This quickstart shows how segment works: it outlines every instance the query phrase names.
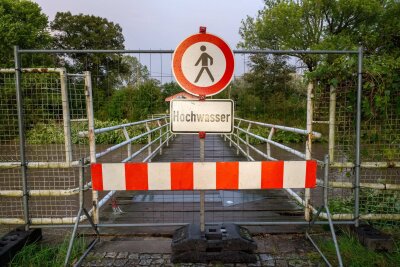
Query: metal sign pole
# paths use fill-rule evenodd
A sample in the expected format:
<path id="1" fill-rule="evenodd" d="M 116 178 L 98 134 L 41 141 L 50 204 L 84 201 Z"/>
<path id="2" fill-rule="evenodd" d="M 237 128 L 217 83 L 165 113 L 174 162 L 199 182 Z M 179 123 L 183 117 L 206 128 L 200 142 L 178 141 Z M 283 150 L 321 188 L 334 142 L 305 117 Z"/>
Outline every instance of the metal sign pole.
<path id="1" fill-rule="evenodd" d="M 203 235 L 205 231 L 205 192 L 206 191 L 202 190 L 200 192 L 200 230 Z M 199 136 L 200 154 L 200 161 L 203 162 L 205 161 L 205 143 L 206 133 L 204 132 L 199 132 Z M 205 96 L 200 96 L 200 101 L 205 101 Z"/>
<path id="2" fill-rule="evenodd" d="M 202 190 L 200 192 L 200 227 L 201 233 L 204 233 L 205 229 L 205 192 L 206 191 Z M 203 162 L 204 162 L 205 158 L 205 136 L 206 136 L 205 132 L 201 132 L 199 133 L 200 149 L 200 161 Z"/>

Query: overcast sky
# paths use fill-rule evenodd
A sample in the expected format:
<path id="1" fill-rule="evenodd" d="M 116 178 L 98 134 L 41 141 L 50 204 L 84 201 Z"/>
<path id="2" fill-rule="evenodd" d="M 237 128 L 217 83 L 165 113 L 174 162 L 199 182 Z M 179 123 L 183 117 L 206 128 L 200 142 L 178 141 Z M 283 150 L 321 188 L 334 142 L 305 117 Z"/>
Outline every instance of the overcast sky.
<path id="1" fill-rule="evenodd" d="M 118 24 L 122 27 L 125 38 L 125 45 L 126 49 L 175 49 L 178 44 L 185 38 L 190 35 L 198 32 L 199 26 L 207 26 L 207 32 L 215 34 L 221 37 L 234 49 L 240 40 L 240 37 L 238 33 L 241 22 L 248 15 L 254 17 L 263 6 L 263 0 L 204 0 L 200 1 L 190 0 L 58 0 L 32 0 L 40 5 L 44 13 L 48 15 L 50 21 L 54 19 L 55 13 L 59 11 L 69 11 L 73 14 L 83 13 L 103 17 Z"/>

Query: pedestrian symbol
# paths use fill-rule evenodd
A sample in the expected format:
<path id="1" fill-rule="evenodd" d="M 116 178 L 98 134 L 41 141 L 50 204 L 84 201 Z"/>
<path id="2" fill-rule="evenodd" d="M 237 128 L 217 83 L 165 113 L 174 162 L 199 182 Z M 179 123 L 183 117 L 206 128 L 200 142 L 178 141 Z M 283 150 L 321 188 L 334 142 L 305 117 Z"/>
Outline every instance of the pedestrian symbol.
<path id="1" fill-rule="evenodd" d="M 199 33 L 188 37 L 180 43 L 174 52 L 172 60 L 172 67 L 174 76 L 178 84 L 190 94 L 202 96 L 210 96 L 218 93 L 228 86 L 233 76 L 234 70 L 234 56 L 232 51 L 226 43 L 220 38 L 214 35 L 206 33 Z"/>
<path id="2" fill-rule="evenodd" d="M 204 52 L 206 51 L 206 46 L 202 45 L 199 49 L 203 52 L 197 61 L 195 65 L 196 66 L 198 66 L 200 62 L 202 63 L 201 65 L 202 67 L 194 82 L 197 83 L 199 80 L 204 70 L 206 71 L 212 82 L 214 82 L 214 78 L 211 73 L 208 67 L 208 62 L 210 62 L 210 66 L 213 65 L 213 57 L 211 57 L 208 53 Z"/>

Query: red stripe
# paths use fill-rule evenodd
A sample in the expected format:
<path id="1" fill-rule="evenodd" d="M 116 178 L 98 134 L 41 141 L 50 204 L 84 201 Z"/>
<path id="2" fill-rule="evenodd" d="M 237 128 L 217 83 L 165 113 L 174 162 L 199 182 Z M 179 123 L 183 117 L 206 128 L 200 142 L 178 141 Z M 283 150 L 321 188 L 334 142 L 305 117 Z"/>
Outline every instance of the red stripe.
<path id="1" fill-rule="evenodd" d="M 93 190 L 102 191 L 103 189 L 103 177 L 102 168 L 102 164 L 98 163 L 95 163 L 91 164 L 91 170 L 92 182 L 92 186 Z"/>
<path id="2" fill-rule="evenodd" d="M 239 162 L 217 162 L 216 165 L 216 188 L 217 190 L 226 189 L 231 189 L 236 190 L 238 189 L 239 171 Z"/>
<path id="3" fill-rule="evenodd" d="M 175 162 L 171 162 L 171 190 L 193 190 L 193 163 L 191 162 L 181 162 L 179 163 Z"/>
<path id="4" fill-rule="evenodd" d="M 125 166 L 125 174 L 126 190 L 148 190 L 148 167 L 147 163 L 126 163 Z"/>
<path id="5" fill-rule="evenodd" d="M 263 161 L 262 163 L 261 178 L 261 188 L 264 189 L 272 189 L 283 188 L 283 180 L 284 162 L 282 161 Z"/>
<path id="6" fill-rule="evenodd" d="M 313 160 L 308 160 L 306 163 L 306 175 L 305 184 L 305 188 L 315 188 L 316 186 L 317 167 L 317 162 Z"/>

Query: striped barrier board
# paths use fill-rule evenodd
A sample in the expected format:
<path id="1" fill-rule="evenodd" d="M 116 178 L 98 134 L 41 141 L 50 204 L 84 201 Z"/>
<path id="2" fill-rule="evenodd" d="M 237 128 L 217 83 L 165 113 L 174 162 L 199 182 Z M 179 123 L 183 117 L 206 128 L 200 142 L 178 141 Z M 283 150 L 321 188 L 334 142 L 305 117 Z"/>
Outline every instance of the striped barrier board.
<path id="1" fill-rule="evenodd" d="M 252 189 L 271 189 L 294 188 L 314 188 L 316 185 L 316 179 L 317 163 L 313 160 L 307 161 L 271 161 L 249 162 L 189 162 L 149 163 L 91 163 L 92 186 L 94 190 L 102 191 L 103 190 L 229 190 Z"/>

